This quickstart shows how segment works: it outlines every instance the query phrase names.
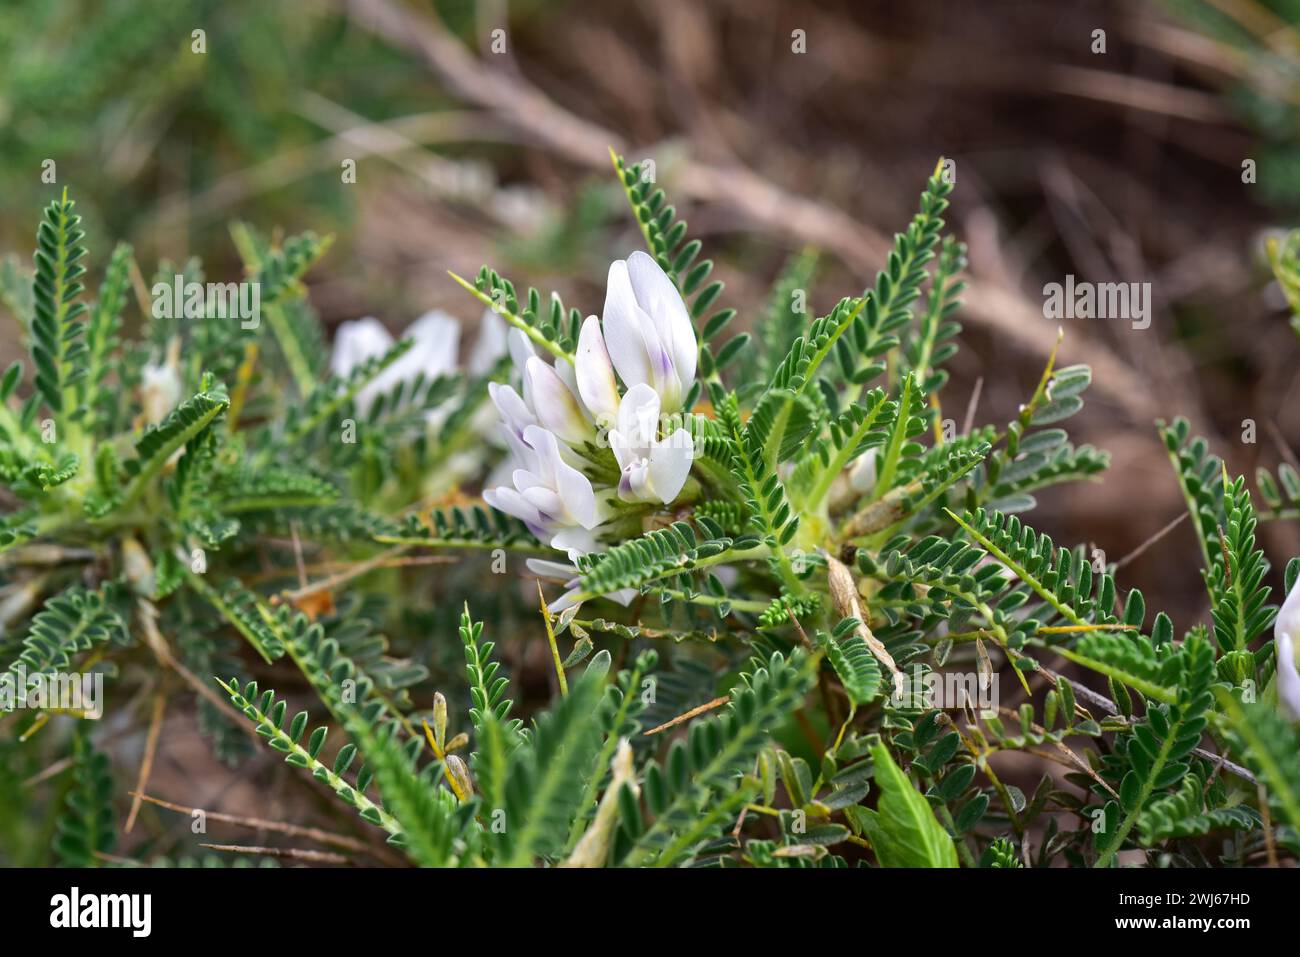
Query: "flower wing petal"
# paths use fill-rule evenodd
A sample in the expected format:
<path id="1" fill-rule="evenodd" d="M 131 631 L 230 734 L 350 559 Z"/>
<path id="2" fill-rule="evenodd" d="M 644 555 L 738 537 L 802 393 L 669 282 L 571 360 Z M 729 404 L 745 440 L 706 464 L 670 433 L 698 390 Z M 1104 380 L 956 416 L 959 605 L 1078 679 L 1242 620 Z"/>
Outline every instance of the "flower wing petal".
<path id="1" fill-rule="evenodd" d="M 683 429 L 678 429 L 664 440 L 655 444 L 651 451 L 649 460 L 650 486 L 656 496 L 665 504 L 671 503 L 680 492 L 689 474 L 694 455 L 693 439 L 690 433 Z"/>

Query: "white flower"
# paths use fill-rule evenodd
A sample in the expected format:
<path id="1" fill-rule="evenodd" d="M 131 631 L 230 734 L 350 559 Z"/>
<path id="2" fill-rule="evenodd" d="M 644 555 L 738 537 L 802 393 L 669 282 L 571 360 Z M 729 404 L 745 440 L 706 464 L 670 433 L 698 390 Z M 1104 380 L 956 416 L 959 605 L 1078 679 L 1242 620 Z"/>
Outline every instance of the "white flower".
<path id="1" fill-rule="evenodd" d="M 539 559 L 528 559 L 525 564 L 535 575 L 544 580 L 561 584 L 568 590 L 547 606 L 551 614 L 558 614 L 578 603 L 574 600 L 582 591 L 576 565 Z M 638 595 L 636 587 L 614 591 L 603 596 L 626 606 Z"/>
<path id="2" fill-rule="evenodd" d="M 158 425 L 174 409 L 181 399 L 182 386 L 177 369 L 174 364 L 165 361 L 159 364 L 149 363 L 143 365 L 141 383 L 141 398 L 145 421 L 151 425 Z"/>
<path id="3" fill-rule="evenodd" d="M 693 439 L 689 432 L 679 428 L 665 439 L 659 440 L 660 398 L 650 386 L 643 383 L 632 387 L 622 399 L 618 410 L 617 427 L 609 432 L 609 443 L 621 470 L 618 493 L 621 500 L 671 503 L 681 490 L 689 473 L 693 455 Z"/>
<path id="4" fill-rule="evenodd" d="M 681 427 L 661 439 L 660 415 L 678 412 L 694 382 L 698 347 L 689 312 L 674 284 L 651 257 L 636 252 L 626 260 L 611 264 L 603 318 L 590 315 L 582 326 L 573 359 L 544 360 L 522 330 L 511 330 L 506 339 L 516 374 L 510 383 L 490 383 L 489 393 L 498 413 L 513 469 L 506 483 L 497 471 L 483 497 L 489 505 L 521 519 L 538 538 L 569 554 L 570 559 L 601 548 L 618 502 L 669 504 L 680 494 L 690 470 L 694 451 L 691 433 Z M 571 588 L 554 609 L 569 607 L 579 592 L 574 568 L 542 562 L 534 570 Z M 598 447 L 599 430 L 607 428 L 611 454 Z M 615 464 L 619 473 L 617 486 L 609 486 Z M 615 600 L 628 601 L 635 592 L 619 593 Z"/>
<path id="5" fill-rule="evenodd" d="M 1274 632 L 1275 638 L 1276 676 L 1275 681 L 1279 702 L 1284 712 L 1293 720 L 1300 720 L 1300 673 L 1296 670 L 1300 662 L 1297 658 L 1296 644 L 1300 639 L 1300 582 L 1296 582 L 1276 617 Z"/>
<path id="6" fill-rule="evenodd" d="M 649 255 L 639 251 L 610 265 L 604 310 L 601 349 L 596 348 L 595 341 L 601 331 L 589 323 L 592 361 L 604 348 L 626 387 L 647 384 L 659 395 L 664 413 L 679 411 L 686 394 L 694 382 L 698 347 L 692 322 L 684 301 L 670 278 Z"/>
<path id="7" fill-rule="evenodd" d="M 575 359 L 575 379 L 578 392 L 583 402 L 599 424 L 611 425 L 618 412 L 620 400 L 617 382 L 598 319 L 594 315 L 587 318 L 581 329 Z"/>
<path id="8" fill-rule="evenodd" d="M 445 312 L 434 309 L 407 327 L 402 336 L 414 340 L 413 345 L 401 356 L 361 389 L 356 398 L 357 409 L 365 414 L 379 396 L 386 394 L 401 382 L 413 379 L 423 371 L 427 381 L 451 373 L 456 370 L 460 328 L 459 323 Z M 367 317 L 362 319 L 343 323 L 337 328 L 331 360 L 331 373 L 344 378 L 366 360 L 380 356 L 392 349 L 394 338 L 376 318 Z"/>
<path id="9" fill-rule="evenodd" d="M 158 426 L 179 404 L 183 396 L 183 385 L 180 375 L 180 338 L 172 338 L 167 345 L 164 358 L 158 363 L 149 362 L 142 367 L 140 390 L 143 418 L 147 426 Z M 168 459 L 167 466 L 174 466 L 183 455 L 183 449 L 177 449 Z"/>
<path id="10" fill-rule="evenodd" d="M 849 476 L 850 487 L 856 492 L 865 494 L 874 490 L 877 480 L 877 469 L 878 449 L 872 447 L 858 457 L 850 467 Z"/>
<path id="11" fill-rule="evenodd" d="M 575 556 L 595 549 L 595 530 L 607 516 L 606 504 L 599 500 L 588 477 L 562 459 L 556 436 L 537 425 L 527 425 L 518 437 L 507 429 L 506 436 L 517 466 L 512 475 L 512 485 L 489 489 L 484 492 L 484 499 L 490 506 L 520 519 L 540 539 Z"/>
<path id="12" fill-rule="evenodd" d="M 573 368 L 566 362 L 551 366 L 537 356 L 530 356 L 524 367 L 524 398 L 528 407 L 544 427 L 570 446 L 580 447 L 595 436 L 595 430 L 590 416 L 579 401 L 576 386 L 565 379 L 572 378 Z"/>
<path id="13" fill-rule="evenodd" d="M 492 371 L 498 361 L 507 351 L 508 334 L 510 329 L 504 319 L 491 309 L 485 309 L 480 319 L 479 331 L 466 364 L 467 371 L 474 376 L 483 376 Z"/>

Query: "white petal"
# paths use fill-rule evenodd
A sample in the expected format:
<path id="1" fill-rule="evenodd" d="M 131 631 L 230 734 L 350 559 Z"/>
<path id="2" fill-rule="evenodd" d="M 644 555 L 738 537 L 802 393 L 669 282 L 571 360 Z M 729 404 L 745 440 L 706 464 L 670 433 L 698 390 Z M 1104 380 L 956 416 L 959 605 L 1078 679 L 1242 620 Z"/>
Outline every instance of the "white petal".
<path id="1" fill-rule="evenodd" d="M 493 508 L 517 518 L 531 525 L 542 525 L 542 517 L 534 507 L 523 499 L 521 495 L 514 489 L 505 486 L 497 488 L 485 490 L 483 494 L 484 501 Z"/>
<path id="2" fill-rule="evenodd" d="M 610 599 L 626 607 L 639 593 L 638 589 L 633 588 L 619 590 L 605 594 L 602 597 Z"/>
<path id="3" fill-rule="evenodd" d="M 514 433 L 521 437 L 526 426 L 538 424 L 536 418 L 523 399 L 511 386 L 493 382 L 488 384 L 490 398 L 500 413 L 503 423 Z"/>
<path id="4" fill-rule="evenodd" d="M 536 508 L 541 515 L 546 518 L 562 518 L 564 514 L 564 506 L 558 494 L 552 489 L 539 485 L 532 486 L 518 489 L 524 500 Z"/>
<path id="5" fill-rule="evenodd" d="M 650 385 L 640 384 L 631 388 L 622 398 L 618 412 L 618 430 L 623 440 L 633 448 L 643 450 L 642 454 L 647 454 L 658 434 L 661 403 L 660 397 Z"/>
<path id="6" fill-rule="evenodd" d="M 575 561 L 579 556 L 598 550 L 599 546 L 594 532 L 587 529 L 575 527 L 569 527 L 560 530 L 554 534 L 550 540 L 550 544 L 554 547 L 565 551 L 571 561 Z"/>
<path id="7" fill-rule="evenodd" d="M 160 424 L 179 402 L 181 397 L 182 386 L 177 370 L 165 362 L 161 364 L 147 363 L 143 368 L 140 388 L 142 405 L 146 421 L 151 424 Z"/>
<path id="8" fill-rule="evenodd" d="M 649 501 L 653 499 L 653 493 L 650 486 L 649 469 L 649 459 L 642 457 L 638 457 L 623 468 L 620 478 L 619 491 L 620 498 L 628 502 Z"/>
<path id="9" fill-rule="evenodd" d="M 342 322 L 336 330 L 331 358 L 331 371 L 335 376 L 345 377 L 358 365 L 365 360 L 385 353 L 393 344 L 394 340 L 383 324 L 373 317 L 366 317 L 358 320 Z"/>
<path id="10" fill-rule="evenodd" d="M 597 317 L 591 315 L 585 320 L 580 333 L 575 360 L 575 373 L 578 392 L 586 406 L 598 423 L 609 426 L 619 407 L 619 395 L 613 369 Z"/>
<path id="11" fill-rule="evenodd" d="M 590 482 L 582 473 L 566 464 L 562 463 L 558 476 L 557 492 L 565 507 L 569 516 L 585 529 L 594 528 L 599 522 L 594 491 Z"/>
<path id="12" fill-rule="evenodd" d="M 574 580 L 578 573 L 575 565 L 541 559 L 531 559 L 526 560 L 526 567 L 537 576 L 562 583 L 569 584 Z"/>
<path id="13" fill-rule="evenodd" d="M 471 375 L 480 376 L 488 374 L 507 350 L 507 334 L 510 326 L 492 309 L 485 309 L 480 319 L 477 335 L 467 363 L 467 368 Z"/>
<path id="14" fill-rule="evenodd" d="M 860 493 L 867 493 L 873 490 L 877 481 L 877 465 L 878 449 L 872 448 L 863 453 L 851 466 L 849 474 L 849 481 L 851 488 Z"/>
<path id="15" fill-rule="evenodd" d="M 412 356 L 416 365 L 412 374 L 402 376 L 408 378 L 415 373 L 422 372 L 430 379 L 451 373 L 456 369 L 459 346 L 460 325 L 457 320 L 442 310 L 434 310 L 427 313 L 410 325 L 404 333 L 404 337 L 413 338 L 416 344 L 399 363 L 403 363 Z"/>
<path id="16" fill-rule="evenodd" d="M 593 430 L 573 393 L 553 368 L 537 357 L 531 357 L 525 367 L 525 394 L 540 423 L 557 437 L 572 445 L 579 445 L 593 436 Z"/>
<path id="17" fill-rule="evenodd" d="M 511 454 L 507 463 L 511 470 L 520 467 L 526 468 L 535 473 L 540 468 L 539 459 L 536 452 L 524 441 L 522 433 L 516 434 L 507 425 L 501 424 L 501 433 Z"/>
<path id="18" fill-rule="evenodd" d="M 523 443 L 533 451 L 535 458 L 535 466 L 531 469 L 540 479 L 542 483 L 552 488 L 555 484 L 555 468 L 559 464 L 558 443 L 554 435 L 540 426 L 530 426 L 524 430 Z"/>
<path id="19" fill-rule="evenodd" d="M 1284 633 L 1276 639 L 1275 652 L 1277 660 L 1276 675 L 1275 679 L 1279 702 L 1284 710 L 1292 720 L 1300 720 L 1300 674 L 1298 674 L 1292 638 L 1289 634 Z"/>
<path id="20" fill-rule="evenodd" d="M 513 487 L 522 493 L 533 487 L 551 488 L 549 481 L 545 481 L 533 471 L 523 468 L 517 468 L 510 474 L 510 481 Z"/>
<path id="21" fill-rule="evenodd" d="M 653 381 L 649 350 L 646 344 L 643 326 L 649 326 L 648 319 L 636 304 L 625 261 L 617 260 L 611 264 L 608 276 L 607 291 L 602 317 L 604 338 L 611 361 L 625 385 L 629 387 Z"/>
<path id="22" fill-rule="evenodd" d="M 651 256 L 638 250 L 630 255 L 627 261 L 630 281 L 637 301 L 653 322 L 664 346 L 668 348 L 682 391 L 688 389 L 694 380 L 698 350 L 698 345 L 689 312 L 679 292 L 671 279 Z"/>
<path id="23" fill-rule="evenodd" d="M 1276 669 L 1276 685 L 1280 703 L 1293 720 L 1300 720 L 1300 676 L 1297 672 L 1296 644 L 1300 637 L 1300 580 L 1291 590 L 1278 613 L 1274 626 Z"/>
<path id="24" fill-rule="evenodd" d="M 679 429 L 664 440 L 656 444 L 650 453 L 650 486 L 663 504 L 670 504 L 680 492 L 689 473 L 694 456 L 693 439 L 690 433 L 683 429 Z"/>
<path id="25" fill-rule="evenodd" d="M 561 458 L 556 437 L 551 433 L 533 425 L 525 431 L 525 440 L 537 451 L 545 473 L 544 478 L 550 478 L 552 486 L 562 501 L 569 516 L 578 524 L 589 530 L 597 524 L 596 501 L 594 491 L 589 480 L 581 472 L 569 465 Z"/>
<path id="26" fill-rule="evenodd" d="M 528 359 L 536 354 L 531 342 L 522 330 L 511 327 L 507 336 L 507 347 L 514 366 L 521 373 Z"/>
<path id="27" fill-rule="evenodd" d="M 579 604 L 575 599 L 582 591 L 580 587 L 576 587 L 570 589 L 561 595 L 559 598 L 548 604 L 548 608 L 553 615 L 558 614 L 567 610 L 577 604 Z"/>
<path id="28" fill-rule="evenodd" d="M 607 435 L 608 444 L 615 457 L 616 462 L 621 470 L 627 467 L 638 457 L 637 451 L 618 429 L 613 429 Z"/>

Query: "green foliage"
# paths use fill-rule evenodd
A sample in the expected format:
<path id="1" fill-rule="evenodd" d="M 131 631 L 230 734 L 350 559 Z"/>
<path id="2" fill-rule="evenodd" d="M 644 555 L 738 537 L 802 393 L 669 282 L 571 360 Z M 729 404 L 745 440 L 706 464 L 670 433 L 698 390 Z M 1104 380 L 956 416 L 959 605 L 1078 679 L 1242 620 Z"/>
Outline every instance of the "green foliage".
<path id="1" fill-rule="evenodd" d="M 497 674 L 501 665 L 491 657 L 495 646 L 492 641 L 481 641 L 483 623 L 472 621 L 467 604 L 460 618 L 459 635 L 465 651 L 466 671 L 472 702 L 469 714 L 475 729 L 482 733 L 485 722 L 491 720 L 500 725 L 508 739 L 521 733 L 522 723 L 518 718 L 510 718 L 513 701 L 505 697 L 509 682 L 506 676 Z"/>
<path id="2" fill-rule="evenodd" d="M 621 856 L 622 864 L 667 866 L 690 860 L 703 842 L 716 835 L 752 792 L 753 785 L 736 780 L 752 763 L 775 723 L 802 699 L 812 682 L 808 658 L 797 654 L 788 660 L 776 654 L 744 676 L 722 716 L 692 724 L 688 737 L 673 743 L 662 765 L 652 762 L 644 772 L 643 808 L 626 789 L 619 797 L 621 825 L 629 846 Z"/>
<path id="3" fill-rule="evenodd" d="M 841 682 L 854 708 L 868 704 L 876 698 L 880 691 L 881 674 L 879 665 L 863 639 L 857 633 L 858 619 L 850 618 L 841 622 L 831 634 L 819 634 L 819 644 L 826 654 Z"/>
<path id="4" fill-rule="evenodd" d="M 76 301 L 84 287 L 80 280 L 86 269 L 79 262 L 87 250 L 80 244 L 86 234 L 80 229 L 81 217 L 73 212 L 74 203 L 68 199 L 65 188 L 62 198 L 49 204 L 37 234 L 31 342 L 36 388 L 50 411 L 69 417 L 75 413 L 74 403 L 78 384 L 85 375 L 88 351 L 84 339 L 85 324 L 78 321 L 86 310 L 85 305 Z"/>
<path id="5" fill-rule="evenodd" d="M 130 288 L 130 272 L 134 264 L 132 248 L 129 244 L 120 243 L 115 246 L 88 321 L 86 334 L 87 366 L 86 374 L 80 385 L 79 401 L 89 429 L 95 432 L 101 417 L 105 415 L 104 407 L 112 403 L 112 397 L 105 381 L 111 369 L 114 354 L 120 347 L 121 318 Z"/>
<path id="6" fill-rule="evenodd" d="M 284 727 L 287 703 L 269 690 L 260 693 L 256 682 L 249 682 L 242 688 L 237 680 L 217 681 L 230 697 L 232 704 L 254 722 L 258 734 L 266 739 L 271 748 L 284 754 L 286 763 L 308 770 L 314 778 L 328 785 L 342 801 L 357 810 L 362 819 L 383 829 L 396 836 L 402 833 L 397 821 L 364 793 L 373 775 L 362 765 L 355 773 L 356 787 L 342 776 L 352 768 L 357 752 L 355 745 L 349 743 L 340 748 L 332 767 L 318 759 L 329 735 L 328 727 L 319 726 L 311 733 L 305 745 L 302 740 L 310 719 L 307 711 L 297 712 L 288 728 Z"/>
<path id="7" fill-rule="evenodd" d="M 874 769 L 874 779 L 881 793 L 877 809 L 859 808 L 853 818 L 872 844 L 882 867 L 918 867 L 937 868 L 958 866 L 956 851 L 951 837 L 938 822 L 931 807 L 895 762 L 884 744 L 876 741 L 870 748 Z"/>
<path id="8" fill-rule="evenodd" d="M 1185 498 L 1200 544 L 1205 568 L 1211 568 L 1213 552 L 1217 551 L 1222 511 L 1224 477 L 1225 473 L 1222 460 L 1210 453 L 1204 438 L 1190 436 L 1190 425 L 1185 419 L 1179 418 L 1169 425 L 1159 421 L 1158 426 Z"/>
<path id="9" fill-rule="evenodd" d="M 1106 866 L 1112 861 L 1153 796 L 1165 791 L 1183 779 L 1189 772 L 1187 758 L 1203 736 L 1213 702 L 1214 660 L 1213 649 L 1204 635 L 1192 634 L 1177 653 L 1178 680 L 1176 701 L 1166 706 L 1153 705 L 1148 708 L 1144 721 L 1134 724 L 1130 733 L 1116 740 L 1116 756 L 1103 770 L 1113 779 L 1118 779 L 1119 803 L 1109 802 L 1106 810 L 1108 822 L 1116 809 L 1124 815 L 1115 829 L 1106 831 L 1099 843 L 1097 866 Z"/>
<path id="10" fill-rule="evenodd" d="M 1117 595 L 1113 577 L 1105 573 L 1095 578 L 1091 562 L 1079 552 L 1055 547 L 1051 539 L 1021 522 L 1018 517 L 978 509 L 964 519 L 954 518 L 965 531 L 1034 591 L 1048 607 L 1049 620 L 1053 612 L 1072 624 L 1104 624 L 1118 621 L 1112 610 Z M 1133 622 L 1126 613 L 1126 624 L 1141 625 L 1141 615 Z M 1141 595 L 1130 597 L 1135 609 Z"/>
<path id="11" fill-rule="evenodd" d="M 504 514 L 476 506 L 471 509 L 455 507 L 430 510 L 423 519 L 412 516 L 402 527 L 387 529 L 369 528 L 365 534 L 382 543 L 420 544 L 487 549 L 525 547 L 536 541 L 521 522 Z"/>
<path id="12" fill-rule="evenodd" d="M 577 564 L 583 589 L 593 594 L 602 594 L 623 588 L 638 587 L 654 582 L 686 577 L 690 571 L 718 563 L 736 553 L 759 547 L 751 536 L 734 540 L 725 537 L 700 540 L 690 526 L 683 522 L 677 522 L 666 528 L 656 530 L 604 552 L 580 557 Z"/>
<path id="13" fill-rule="evenodd" d="M 58 821 L 54 849 L 62 865 L 72 867 L 98 867 L 104 863 L 100 855 L 111 854 L 116 843 L 115 816 L 112 804 L 113 786 L 107 756 L 93 747 L 87 734 L 81 732 L 74 737 L 71 770 L 71 787 L 67 794 L 65 811 Z"/>
<path id="14" fill-rule="evenodd" d="M 1203 769 L 1194 769 L 1187 773 L 1174 793 L 1153 800 L 1140 812 L 1137 823 L 1140 842 L 1146 846 L 1158 845 L 1171 839 L 1198 837 L 1220 830 L 1251 830 L 1259 826 L 1261 822 L 1258 814 L 1248 806 L 1212 807 L 1207 805 L 1207 782 Z"/>
<path id="15" fill-rule="evenodd" d="M 1291 827 L 1293 838 L 1300 833 L 1300 768 L 1294 758 L 1300 743 L 1300 734 L 1294 724 L 1262 704 L 1245 705 L 1235 694 L 1220 686 L 1214 691 L 1222 711 L 1222 725 L 1227 733 L 1232 753 L 1242 758 L 1258 775 L 1266 791 L 1273 816 Z"/>
<path id="16" fill-rule="evenodd" d="M 122 466 L 125 484 L 121 505 L 131 505 L 164 467 L 170 458 L 196 437 L 230 406 L 228 397 L 222 391 L 202 391 L 179 405 L 158 426 L 148 428 L 135 444 L 135 455 Z"/>
<path id="17" fill-rule="evenodd" d="M 126 642 L 126 628 L 118 614 L 106 601 L 102 593 L 89 591 L 79 587 L 72 587 L 65 592 L 47 601 L 41 611 L 32 618 L 27 634 L 22 643 L 22 651 L 6 670 L 11 675 L 19 665 L 30 675 L 69 669 L 74 655 L 109 641 Z"/>
<path id="18" fill-rule="evenodd" d="M 1300 517 L 1300 475 L 1289 463 L 1282 463 L 1278 468 L 1275 475 L 1261 467 L 1256 472 L 1256 481 L 1259 492 L 1267 511 L 1260 514 L 1260 520 L 1270 520 Z"/>
<path id="19" fill-rule="evenodd" d="M 746 498 L 750 514 L 750 527 L 770 549 L 780 550 L 791 541 L 798 530 L 799 519 L 787 498 L 784 487 L 776 471 L 785 423 L 783 418 L 794 408 L 793 393 L 768 393 L 774 397 L 772 405 L 781 405 L 784 411 L 774 414 L 771 407 L 757 410 L 745 426 L 741 427 L 734 394 L 723 398 L 718 404 L 718 411 L 735 444 L 733 473 Z"/>
<path id="20" fill-rule="evenodd" d="M 573 817 L 578 813 L 583 781 L 595 771 L 594 763 L 601 741 L 597 708 L 604 674 L 590 666 L 553 710 L 537 718 L 527 740 L 513 750 L 507 759 L 504 780 L 490 774 L 493 789 L 484 793 L 485 808 L 491 816 L 503 811 L 502 826 L 492 847 L 495 860 L 509 866 L 528 866 L 535 857 L 552 857 L 564 849 Z M 501 745 L 496 730 L 487 736 L 492 743 L 479 753 L 481 763 L 497 760 L 491 752 Z M 494 715 L 486 720 L 495 725 L 500 723 Z"/>
<path id="21" fill-rule="evenodd" d="M 990 843 L 981 859 L 980 866 L 997 869 L 998 868 L 1009 869 L 1020 868 L 1024 866 L 1017 856 L 1015 847 L 1008 839 L 1000 838 Z"/>
<path id="22" fill-rule="evenodd" d="M 874 285 L 864 291 L 863 309 L 853 315 L 851 335 L 836 344 L 838 364 L 845 379 L 856 386 L 871 380 L 884 369 L 878 358 L 899 345 L 899 333 L 911 323 L 913 305 L 918 299 L 944 225 L 943 218 L 953 186 L 943 172 L 943 163 L 940 159 L 921 196 L 918 212 L 904 232 L 897 234 L 885 268 L 878 273 Z M 952 330 L 940 321 L 952 312 L 952 298 L 960 289 L 947 287 L 961 260 L 960 250 L 954 248 L 953 254 L 942 264 L 937 282 L 938 299 L 914 338 L 913 368 L 923 370 L 935 365 L 933 347 Z M 923 386 L 928 384 L 928 376 L 921 376 Z M 928 348 L 930 359 L 923 359 Z"/>
<path id="23" fill-rule="evenodd" d="M 1269 567 L 1262 550 L 1255 547 L 1255 530 L 1257 522 L 1243 476 L 1224 486 L 1225 527 L 1220 534 L 1221 552 L 1213 557 L 1206 578 L 1213 602 L 1214 636 L 1221 652 L 1243 650 L 1272 623 L 1277 608 L 1266 604 L 1271 589 L 1263 583 Z"/>
<path id="24" fill-rule="evenodd" d="M 481 301 L 513 326 L 524 332 L 534 344 L 558 357 L 570 357 L 575 349 L 582 320 L 581 312 L 576 309 L 566 310 L 559 296 L 552 293 L 548 306 L 543 307 L 541 293 L 530 286 L 521 302 L 515 285 L 485 265 L 477 275 L 472 286 L 453 274 L 455 278 Z"/>
<path id="25" fill-rule="evenodd" d="M 808 294 L 816 272 L 818 256 L 814 249 L 805 249 L 790 257 L 772 286 L 757 327 L 756 340 L 763 347 L 752 352 L 753 359 L 745 362 L 743 366 L 747 381 L 767 381 L 773 373 L 776 359 L 785 355 L 808 324 Z"/>
<path id="26" fill-rule="evenodd" d="M 304 278 L 331 240 L 232 228 L 245 276 L 262 288 L 262 323 L 139 316 L 132 247 L 116 246 L 95 299 L 82 305 L 82 230 L 66 196 L 47 209 L 32 279 L 11 262 L 0 270 L 0 300 L 31 327 L 34 378 L 15 362 L 0 378 L 0 477 L 9 505 L 0 520 L 0 648 L 13 673 L 103 669 L 114 708 L 152 694 L 188 694 L 214 673 L 225 696 L 199 692 L 199 723 L 220 758 L 248 777 L 248 728 L 357 812 L 338 821 L 348 851 L 427 866 L 1111 866 L 1122 850 L 1145 850 L 1153 863 L 1237 862 L 1199 839 L 1231 829 L 1241 854 L 1298 852 L 1294 730 L 1265 706 L 1248 707 L 1228 688 L 1266 687 L 1271 673 L 1269 573 L 1249 492 L 1181 419 L 1161 432 L 1195 520 L 1211 619 L 1176 627 L 1087 546 L 1061 547 L 1021 518 L 1041 490 L 1096 477 L 1107 454 L 1072 443 L 1063 423 L 1080 410 L 1092 373 L 1051 359 L 1012 421 L 955 431 L 945 415 L 946 363 L 955 353 L 965 248 L 943 230 L 951 185 L 938 167 L 874 283 L 809 321 L 816 253 L 803 250 L 782 271 L 756 324 L 761 342 L 719 339 L 733 317 L 709 261 L 645 166 L 615 159 L 616 172 L 650 252 L 682 293 L 697 332 L 701 367 L 679 416 L 695 447 L 689 475 L 675 501 L 633 499 L 620 484 L 624 463 L 599 441 L 561 449 L 599 498 L 582 547 L 567 555 L 548 545 L 573 502 L 548 487 L 556 475 L 513 474 L 544 516 L 526 525 L 475 500 L 501 450 L 486 439 L 488 383 L 521 384 L 504 356 L 472 373 L 421 370 L 375 385 L 414 344 L 407 340 L 336 375 Z M 466 288 L 569 373 L 583 311 L 483 269 Z M 113 847 L 113 782 L 81 733 L 72 745 L 73 788 L 54 854 L 67 862 L 104 862 Z M 903 677 L 980 689 L 1021 685 L 1014 708 L 894 695 Z M 66 736 L 40 729 L 79 718 L 54 705 L 20 723 L 47 765 Z M 1289 518 L 1296 476 L 1285 467 L 1258 480 L 1266 518 Z M 1059 761 L 1067 774 L 1002 781 L 999 753 Z M 568 589 L 536 622 L 535 584 L 515 588 L 522 567 Z M 203 281 L 203 262 L 157 263 L 159 280 Z M 152 841 L 130 846 L 132 860 L 157 861 Z M 521 555 L 568 559 L 571 564 L 522 566 Z"/>

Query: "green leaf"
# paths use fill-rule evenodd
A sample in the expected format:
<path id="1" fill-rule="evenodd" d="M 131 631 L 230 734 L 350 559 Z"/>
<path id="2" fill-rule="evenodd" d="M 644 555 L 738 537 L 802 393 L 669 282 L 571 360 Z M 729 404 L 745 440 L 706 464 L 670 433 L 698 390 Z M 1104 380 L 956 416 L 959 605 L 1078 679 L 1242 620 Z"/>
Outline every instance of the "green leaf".
<path id="1" fill-rule="evenodd" d="M 112 801 L 112 783 L 106 755 L 94 749 L 86 732 L 82 729 L 74 736 L 72 760 L 72 786 L 67 794 L 66 809 L 58 821 L 54 848 L 62 864 L 71 867 L 102 867 L 103 859 L 97 855 L 111 853 L 116 839 Z"/>
<path id="2" fill-rule="evenodd" d="M 174 453 L 182 448 L 228 408 L 230 398 L 223 392 L 204 391 L 183 402 L 159 425 L 148 429 L 135 444 L 136 457 L 126 462 L 124 468 L 128 483 L 123 499 L 123 505 L 129 505 L 140 495 L 148 484 L 162 469 Z"/>
<path id="3" fill-rule="evenodd" d="M 35 385 L 46 404 L 55 414 L 71 415 L 75 410 L 76 385 L 86 373 L 86 346 L 83 338 L 84 324 L 77 321 L 85 313 L 86 305 L 75 301 L 84 288 L 80 280 L 86 268 L 78 263 L 87 251 L 80 244 L 85 234 L 80 228 L 81 217 L 73 212 L 74 203 L 68 199 L 66 187 L 61 198 L 51 203 L 38 230 L 35 255 L 34 302 L 31 329 L 31 354 L 36 371 Z"/>
<path id="4" fill-rule="evenodd" d="M 876 811 L 865 810 L 859 817 L 882 867 L 897 867 L 951 868 L 958 866 L 956 849 L 952 838 L 938 821 L 932 808 L 899 767 L 883 743 L 877 740 L 870 747 L 876 782 L 881 794 Z"/>

